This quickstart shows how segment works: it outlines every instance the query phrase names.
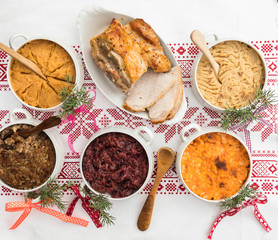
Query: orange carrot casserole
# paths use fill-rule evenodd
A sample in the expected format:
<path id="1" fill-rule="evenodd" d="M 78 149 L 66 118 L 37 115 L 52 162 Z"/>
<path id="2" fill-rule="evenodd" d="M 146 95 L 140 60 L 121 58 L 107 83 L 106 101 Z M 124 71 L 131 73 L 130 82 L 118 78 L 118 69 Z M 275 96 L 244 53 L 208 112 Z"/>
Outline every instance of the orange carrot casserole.
<path id="1" fill-rule="evenodd" d="M 202 135 L 198 137 L 189 144 L 183 153 L 181 163 L 181 171 L 183 179 L 191 191 L 203 198 L 210 200 L 218 200 L 230 197 L 237 193 L 247 179 L 250 169 L 250 161 L 248 153 L 245 147 L 234 137 L 225 133 L 214 132 Z"/>

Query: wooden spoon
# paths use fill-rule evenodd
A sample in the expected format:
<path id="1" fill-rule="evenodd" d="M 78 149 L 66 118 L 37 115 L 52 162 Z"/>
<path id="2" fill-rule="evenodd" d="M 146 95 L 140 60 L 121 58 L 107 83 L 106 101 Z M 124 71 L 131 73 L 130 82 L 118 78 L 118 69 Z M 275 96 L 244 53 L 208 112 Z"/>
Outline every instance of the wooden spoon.
<path id="1" fill-rule="evenodd" d="M 153 186 L 147 198 L 139 216 L 137 224 L 139 230 L 144 231 L 148 229 L 151 222 L 152 214 L 157 190 L 160 182 L 162 178 L 173 163 L 175 159 L 175 154 L 173 150 L 171 148 L 163 147 L 158 150 L 157 161 L 157 172 L 155 181 Z"/>
<path id="2" fill-rule="evenodd" d="M 44 75 L 39 67 L 34 63 L 28 59 L 22 56 L 22 55 L 0 42 L 0 49 L 1 49 L 14 58 L 26 66 L 41 77 L 45 80 L 47 80 L 47 79 Z"/>
<path id="3" fill-rule="evenodd" d="M 59 125 L 61 122 L 61 118 L 57 116 L 51 116 L 42 122 L 38 125 L 32 128 L 20 130 L 17 131 L 17 134 L 25 138 L 26 138 L 35 133 L 37 133 L 49 128 Z"/>
<path id="4" fill-rule="evenodd" d="M 209 61 L 214 71 L 216 77 L 218 78 L 219 66 L 219 65 L 212 56 L 207 45 L 203 35 L 202 34 L 199 30 L 195 30 L 191 33 L 190 37 L 192 41 L 202 52 L 207 58 Z"/>

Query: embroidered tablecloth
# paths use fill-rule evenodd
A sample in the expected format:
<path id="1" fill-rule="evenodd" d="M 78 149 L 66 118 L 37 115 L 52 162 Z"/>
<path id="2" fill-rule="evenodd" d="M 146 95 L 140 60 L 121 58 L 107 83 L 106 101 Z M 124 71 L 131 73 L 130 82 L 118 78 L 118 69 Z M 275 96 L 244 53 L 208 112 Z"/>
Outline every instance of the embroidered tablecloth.
<path id="1" fill-rule="evenodd" d="M 68 239 L 73 239 L 78 236 L 95 238 L 132 239 L 166 239 L 172 236 L 178 239 L 184 238 L 193 239 L 204 239 L 207 235 L 212 223 L 219 212 L 218 207 L 214 204 L 210 204 L 197 199 L 189 193 L 178 178 L 174 166 L 169 170 L 163 178 L 159 187 L 151 228 L 147 232 L 141 233 L 136 227 L 137 216 L 154 181 L 156 173 L 156 164 L 151 179 L 142 192 L 129 200 L 114 203 L 112 214 L 116 217 L 115 226 L 97 230 L 92 222 L 87 229 L 70 225 L 37 213 L 33 212 L 17 231 L 7 233 L 7 230 L 18 217 L 20 213 L 4 213 L 4 204 L 9 201 L 22 199 L 21 195 L 6 188 L 0 184 L 0 228 L 6 239 L 15 239 L 22 234 L 35 239 L 49 239 L 50 237 L 61 238 L 66 234 Z M 219 126 L 220 120 L 220 115 L 199 103 L 192 92 L 191 86 L 190 71 L 194 60 L 199 51 L 195 45 L 188 41 L 174 40 L 176 41 L 168 41 L 168 45 L 182 69 L 183 82 L 188 108 L 182 120 L 176 124 L 170 125 L 163 124 L 153 125 L 150 121 L 133 116 L 119 109 L 103 96 L 96 87 L 85 67 L 79 42 L 75 42 L 71 47 L 82 61 L 84 72 L 84 84 L 87 89 L 96 89 L 97 96 L 91 111 L 97 120 L 97 130 L 111 126 L 123 126 L 134 129 L 139 126 L 147 126 L 154 134 L 155 140 L 151 147 L 155 158 L 159 148 L 163 146 L 171 147 L 176 151 L 181 143 L 179 135 L 181 130 L 190 123 L 196 123 L 202 127 Z M 272 234 L 266 235 L 256 221 L 250 209 L 243 211 L 232 218 L 226 220 L 221 223 L 215 233 L 215 239 L 227 238 L 225 239 L 236 238 L 249 239 L 250 229 L 255 229 L 263 239 L 273 239 L 278 236 L 278 225 L 274 220 L 278 215 L 278 163 L 278 121 L 277 117 L 278 111 L 278 103 L 261 112 L 271 127 L 259 121 L 251 124 L 248 128 L 249 135 L 241 129 L 236 130 L 236 134 L 244 138 L 251 152 L 253 164 L 251 183 L 255 188 L 260 188 L 262 192 L 268 196 L 271 201 L 267 204 L 259 207 L 273 228 Z M 89 114 L 81 113 L 74 124 L 72 134 L 73 143 L 77 154 L 73 154 L 67 145 L 67 137 L 70 132 L 70 123 L 64 124 L 56 128 L 58 137 L 63 141 L 63 165 L 57 179 L 62 182 L 71 180 L 77 183 L 81 183 L 81 177 L 79 167 L 80 156 L 88 140 L 95 133 L 93 120 Z M 7 65 L 10 59 L 5 52 L 0 51 L 0 129 L 9 122 L 9 112 L 16 108 L 26 109 L 34 118 L 42 120 L 56 113 L 35 111 L 23 105 L 13 96 L 7 81 Z M 268 80 L 268 87 L 275 90 L 278 95 L 278 41 L 276 37 L 271 39 L 254 39 L 249 42 L 262 52 L 267 66 Z M 89 219 L 81 207 L 77 206 L 73 216 Z M 64 195 L 67 200 L 71 200 L 75 197 L 68 192 Z"/>

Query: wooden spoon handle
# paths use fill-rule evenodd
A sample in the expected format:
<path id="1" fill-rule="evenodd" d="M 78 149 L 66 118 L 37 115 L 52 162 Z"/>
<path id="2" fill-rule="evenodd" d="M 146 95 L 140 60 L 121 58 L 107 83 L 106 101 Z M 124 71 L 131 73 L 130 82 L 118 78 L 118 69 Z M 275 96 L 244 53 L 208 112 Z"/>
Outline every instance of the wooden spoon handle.
<path id="1" fill-rule="evenodd" d="M 156 194 L 149 194 L 140 213 L 137 223 L 138 229 L 142 231 L 146 231 L 149 227 L 151 222 L 152 214 L 155 200 Z"/>
<path id="2" fill-rule="evenodd" d="M 28 59 L 22 56 L 22 55 L 0 42 L 0 49 L 1 49 L 14 58 L 29 68 L 41 77 L 46 80 L 46 78 L 39 67 L 34 63 Z"/>
<path id="3" fill-rule="evenodd" d="M 58 125 L 61 123 L 61 118 L 57 116 L 52 116 L 48 118 L 35 127 L 33 131 L 37 131 L 36 132 L 44 130 Z"/>
<path id="4" fill-rule="evenodd" d="M 164 174 L 160 174 L 160 176 L 157 176 L 155 180 L 154 184 L 146 200 L 138 218 L 137 225 L 139 230 L 144 231 L 148 229 L 150 225 L 151 222 L 154 205 L 157 190 L 160 182 Z"/>
<path id="5" fill-rule="evenodd" d="M 210 52 L 203 35 L 202 34 L 199 30 L 195 30 L 191 33 L 191 37 L 190 35 L 192 41 L 202 52 L 207 58 L 209 61 L 214 71 L 216 76 L 218 76 L 219 68 L 219 64 L 215 61 Z"/>
<path id="6" fill-rule="evenodd" d="M 18 134 L 23 137 L 26 138 L 32 134 L 37 133 L 35 132 L 40 132 L 46 129 L 59 125 L 61 122 L 61 118 L 57 116 L 52 116 L 45 120 L 35 127 L 30 129 L 22 130 L 18 131 Z"/>

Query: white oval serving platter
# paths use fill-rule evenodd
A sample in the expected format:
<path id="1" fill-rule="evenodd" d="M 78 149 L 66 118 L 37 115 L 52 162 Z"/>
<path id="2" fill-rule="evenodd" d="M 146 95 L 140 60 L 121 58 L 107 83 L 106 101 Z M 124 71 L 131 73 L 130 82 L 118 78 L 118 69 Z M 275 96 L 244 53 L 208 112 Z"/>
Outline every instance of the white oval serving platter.
<path id="1" fill-rule="evenodd" d="M 77 25 L 79 30 L 79 34 L 84 61 L 88 71 L 97 87 L 104 95 L 108 99 L 119 108 L 135 116 L 140 117 L 145 119 L 149 119 L 147 112 L 130 112 L 124 109 L 122 106 L 124 103 L 126 98 L 126 94 L 116 87 L 112 81 L 108 79 L 108 78 L 100 68 L 96 65 L 91 56 L 91 52 L 90 39 L 102 32 L 108 27 L 112 20 L 114 18 L 118 19 L 122 24 L 126 24 L 131 21 L 135 19 L 129 16 L 111 11 L 97 5 L 89 5 L 82 9 L 79 14 L 77 21 Z M 181 121 L 187 109 L 187 104 L 185 100 L 185 96 L 184 96 L 180 107 L 174 118 L 170 120 L 165 121 L 164 124 L 174 124 Z M 170 60 L 173 68 L 177 63 L 170 49 L 168 48 L 166 43 L 160 38 L 161 44 L 166 55 Z"/>

